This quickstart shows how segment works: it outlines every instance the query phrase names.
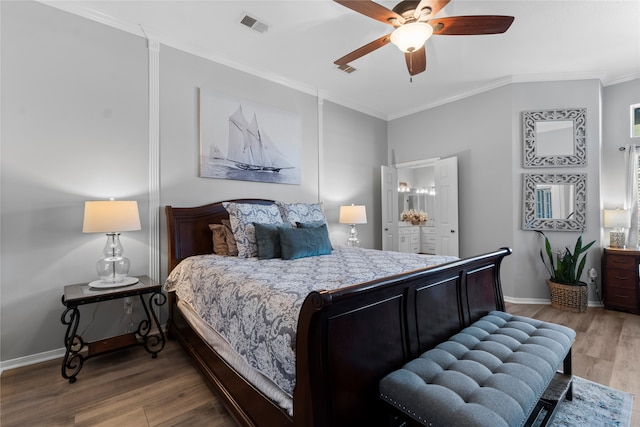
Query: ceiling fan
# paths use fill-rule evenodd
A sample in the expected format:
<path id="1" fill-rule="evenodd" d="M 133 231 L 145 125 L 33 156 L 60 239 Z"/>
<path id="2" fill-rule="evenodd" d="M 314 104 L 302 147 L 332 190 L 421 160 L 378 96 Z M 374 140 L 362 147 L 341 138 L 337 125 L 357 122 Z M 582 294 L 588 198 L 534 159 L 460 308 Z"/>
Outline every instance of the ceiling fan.
<path id="1" fill-rule="evenodd" d="M 411 0 L 401 1 L 391 10 L 379 4 L 369 0 L 334 0 L 335 2 L 373 19 L 392 25 L 394 29 L 392 33 L 383 36 L 365 45 L 342 57 L 334 62 L 339 68 L 346 71 L 353 70 L 349 63 L 389 43 L 396 45 L 405 55 L 405 61 L 411 77 L 426 70 L 426 54 L 424 45 L 431 35 L 475 35 L 504 33 L 512 24 L 514 17 L 497 15 L 457 16 L 438 18 L 432 17 L 448 4 L 451 0 Z"/>

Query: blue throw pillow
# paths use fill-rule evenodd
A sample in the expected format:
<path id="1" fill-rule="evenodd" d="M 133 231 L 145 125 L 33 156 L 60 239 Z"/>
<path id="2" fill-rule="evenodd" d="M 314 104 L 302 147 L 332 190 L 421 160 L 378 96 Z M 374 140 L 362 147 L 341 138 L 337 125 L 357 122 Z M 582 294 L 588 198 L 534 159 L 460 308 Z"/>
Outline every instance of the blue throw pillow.
<path id="1" fill-rule="evenodd" d="M 278 229 L 280 239 L 281 253 L 282 259 L 289 260 L 305 257 L 330 254 L 332 249 L 326 224 L 321 225 L 323 226 L 311 228 L 286 228 L 282 227 Z"/>
<path id="2" fill-rule="evenodd" d="M 253 224 L 255 228 L 255 233 L 257 248 L 257 255 L 259 259 L 281 258 L 281 247 L 279 233 L 278 229 L 283 225 L 272 224 L 254 223 Z"/>
<path id="3" fill-rule="evenodd" d="M 297 222 L 295 223 L 297 228 L 314 228 L 319 227 L 326 224 L 326 222 L 322 221 L 313 221 L 311 222 Z"/>

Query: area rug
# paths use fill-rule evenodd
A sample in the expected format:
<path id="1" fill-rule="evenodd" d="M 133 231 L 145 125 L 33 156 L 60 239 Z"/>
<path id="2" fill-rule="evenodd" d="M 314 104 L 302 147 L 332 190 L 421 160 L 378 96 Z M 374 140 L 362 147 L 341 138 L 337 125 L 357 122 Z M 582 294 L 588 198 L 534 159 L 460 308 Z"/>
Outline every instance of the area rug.
<path id="1" fill-rule="evenodd" d="M 573 376 L 573 401 L 563 401 L 558 408 L 552 424 L 553 427 L 576 427 L 591 426 L 606 427 L 613 426 L 628 427 L 630 423 L 633 399 L 633 395 L 601 385 L 579 377 Z"/>

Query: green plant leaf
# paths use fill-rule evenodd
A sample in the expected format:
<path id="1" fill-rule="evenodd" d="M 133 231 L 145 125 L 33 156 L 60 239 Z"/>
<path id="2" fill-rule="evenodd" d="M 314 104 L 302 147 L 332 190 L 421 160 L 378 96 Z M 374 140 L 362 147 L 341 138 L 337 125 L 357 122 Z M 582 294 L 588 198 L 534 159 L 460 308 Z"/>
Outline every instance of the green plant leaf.
<path id="1" fill-rule="evenodd" d="M 555 255 L 552 251 L 550 241 L 542 231 L 535 230 L 545 238 L 544 247 L 550 267 L 545 260 L 542 248 L 540 251 L 540 257 L 548 272 L 552 281 L 563 284 L 572 285 L 579 285 L 582 274 L 586 264 L 587 251 L 595 244 L 595 240 L 583 246 L 582 236 L 579 236 L 572 252 L 569 247 L 565 247 L 564 252 L 558 251 Z"/>

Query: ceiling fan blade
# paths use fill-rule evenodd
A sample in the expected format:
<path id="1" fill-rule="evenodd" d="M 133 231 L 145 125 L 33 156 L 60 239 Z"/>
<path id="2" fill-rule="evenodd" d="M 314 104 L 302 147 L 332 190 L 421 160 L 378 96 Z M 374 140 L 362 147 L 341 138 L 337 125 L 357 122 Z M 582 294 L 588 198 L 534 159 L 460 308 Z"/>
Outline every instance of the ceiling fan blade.
<path id="1" fill-rule="evenodd" d="M 393 25 L 393 19 L 397 20 L 398 24 L 404 24 L 405 20 L 401 15 L 379 4 L 369 0 L 333 0 L 336 2 L 344 6 L 364 15 L 387 24 Z"/>
<path id="2" fill-rule="evenodd" d="M 488 15 L 482 15 L 478 16 L 457 16 L 431 19 L 428 23 L 434 28 L 434 34 L 441 35 L 470 35 L 493 34 L 498 34 L 506 32 L 514 21 L 514 17 L 510 16 Z"/>
<path id="3" fill-rule="evenodd" d="M 426 70 L 426 51 L 424 45 L 423 47 L 413 52 L 409 53 L 405 53 L 405 59 L 409 73 L 412 77 L 413 76 L 422 72 Z"/>
<path id="4" fill-rule="evenodd" d="M 389 43 L 390 41 L 390 33 L 359 48 L 335 61 L 334 60 L 334 64 L 341 66 L 346 65 L 351 62 Z"/>
<path id="5" fill-rule="evenodd" d="M 431 9 L 430 13 L 427 14 L 427 17 L 432 17 L 448 4 L 451 0 L 421 0 L 415 10 L 414 17 L 417 21 L 420 18 L 422 10 L 427 7 Z"/>

